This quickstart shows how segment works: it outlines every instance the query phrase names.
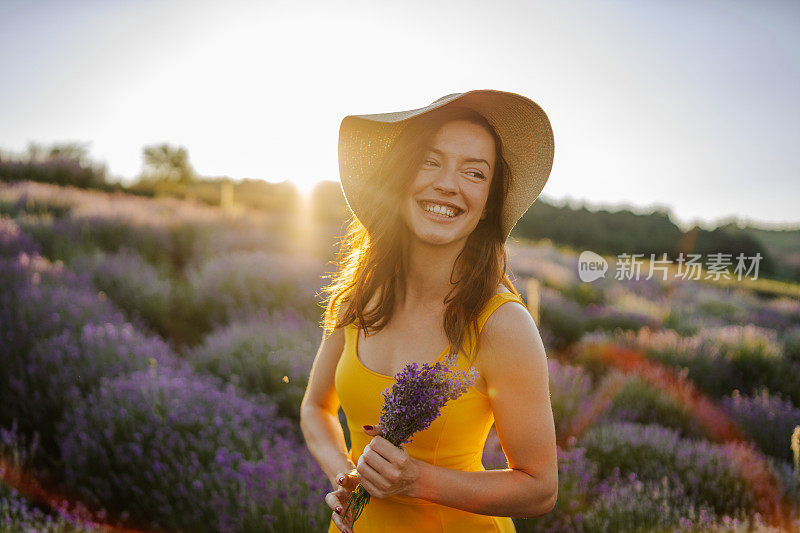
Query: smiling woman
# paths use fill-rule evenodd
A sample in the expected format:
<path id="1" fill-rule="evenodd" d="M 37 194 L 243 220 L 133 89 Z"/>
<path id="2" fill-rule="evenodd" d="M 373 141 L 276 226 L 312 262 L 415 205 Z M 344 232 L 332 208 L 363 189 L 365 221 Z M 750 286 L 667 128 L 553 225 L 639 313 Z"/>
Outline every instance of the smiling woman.
<path id="1" fill-rule="evenodd" d="M 410 186 L 402 211 L 403 222 L 411 229 L 410 236 L 423 235 L 442 245 L 446 240 L 457 241 L 461 249 L 478 222 L 486 217 L 486 205 L 492 181 L 492 174 L 495 164 L 495 139 L 478 117 L 471 116 L 470 109 L 460 112 L 465 117 L 451 120 L 440 127 L 432 141 L 432 145 Z M 483 157 L 477 158 L 470 154 L 478 154 Z"/>
<path id="2" fill-rule="evenodd" d="M 537 327 L 506 273 L 507 258 L 505 242 L 512 227 L 539 195 L 549 175 L 553 157 L 552 132 L 545 114 L 535 103 L 517 94 L 495 91 L 473 91 L 444 97 L 425 108 L 405 112 L 346 117 L 341 125 L 339 150 L 342 187 L 353 215 L 340 252 L 337 276 L 329 287 L 324 333 L 301 407 L 301 426 L 307 445 L 334 487 L 324 500 L 333 510 L 329 531 L 353 531 L 353 516 L 342 516 L 349 494 L 359 482 L 373 497 L 358 520 L 358 532 L 514 532 L 512 517 L 537 517 L 553 509 L 558 486 L 554 423 L 549 397 L 546 355 Z M 440 417 L 406 446 L 397 448 L 380 435 L 381 393 L 407 363 L 432 363 L 451 353 L 450 363 L 464 370 L 474 366 L 480 377 L 467 393 L 445 405 Z M 508 469 L 486 471 L 481 463 L 483 445 L 493 423 L 510 464 Z M 347 417 L 352 444 L 348 451 L 338 419 L 340 404 Z"/>

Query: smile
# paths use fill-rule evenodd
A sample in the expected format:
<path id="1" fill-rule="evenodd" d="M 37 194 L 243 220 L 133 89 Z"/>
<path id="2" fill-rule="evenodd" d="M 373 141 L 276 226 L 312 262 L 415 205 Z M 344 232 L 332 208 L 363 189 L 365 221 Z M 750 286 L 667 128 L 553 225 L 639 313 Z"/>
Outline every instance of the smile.
<path id="1" fill-rule="evenodd" d="M 438 220 L 451 220 L 456 218 L 464 212 L 461 209 L 434 203 L 419 201 L 417 203 L 422 210 L 431 218 Z"/>

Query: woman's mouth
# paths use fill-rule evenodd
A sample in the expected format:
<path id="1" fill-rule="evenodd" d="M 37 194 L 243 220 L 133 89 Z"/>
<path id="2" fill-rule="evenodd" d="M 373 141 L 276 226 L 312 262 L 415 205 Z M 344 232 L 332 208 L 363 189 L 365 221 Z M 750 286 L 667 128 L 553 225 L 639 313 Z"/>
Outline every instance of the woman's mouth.
<path id="1" fill-rule="evenodd" d="M 418 201 L 417 203 L 423 212 L 424 211 L 427 217 L 433 220 L 440 221 L 450 221 L 459 217 L 463 212 L 461 209 L 425 201 Z"/>

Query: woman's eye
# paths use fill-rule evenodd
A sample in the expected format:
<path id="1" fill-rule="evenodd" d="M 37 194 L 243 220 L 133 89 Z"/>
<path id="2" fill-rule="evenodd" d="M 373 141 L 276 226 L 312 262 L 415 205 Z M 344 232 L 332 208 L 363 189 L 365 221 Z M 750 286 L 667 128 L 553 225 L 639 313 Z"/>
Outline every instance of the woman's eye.
<path id="1" fill-rule="evenodd" d="M 435 165 L 436 164 L 435 161 L 429 159 L 427 160 L 422 164 L 426 164 L 430 163 Z"/>
<path id="2" fill-rule="evenodd" d="M 477 175 L 474 177 L 481 179 L 485 179 L 485 177 L 481 172 L 477 171 L 469 171 L 468 174 L 473 175 Z"/>

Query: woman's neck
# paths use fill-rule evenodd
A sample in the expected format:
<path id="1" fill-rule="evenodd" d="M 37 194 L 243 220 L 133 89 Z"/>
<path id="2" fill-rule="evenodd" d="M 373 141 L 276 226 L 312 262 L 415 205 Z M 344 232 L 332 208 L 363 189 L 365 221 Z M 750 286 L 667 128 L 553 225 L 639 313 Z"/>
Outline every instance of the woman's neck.
<path id="1" fill-rule="evenodd" d="M 433 310 L 439 310 L 444 304 L 444 299 L 453 287 L 450 281 L 454 263 L 459 253 L 464 246 L 464 242 L 447 245 L 432 245 L 415 240 L 407 245 L 407 265 L 405 273 L 405 294 L 398 294 L 397 304 L 401 309 L 408 310 L 426 308 Z"/>

